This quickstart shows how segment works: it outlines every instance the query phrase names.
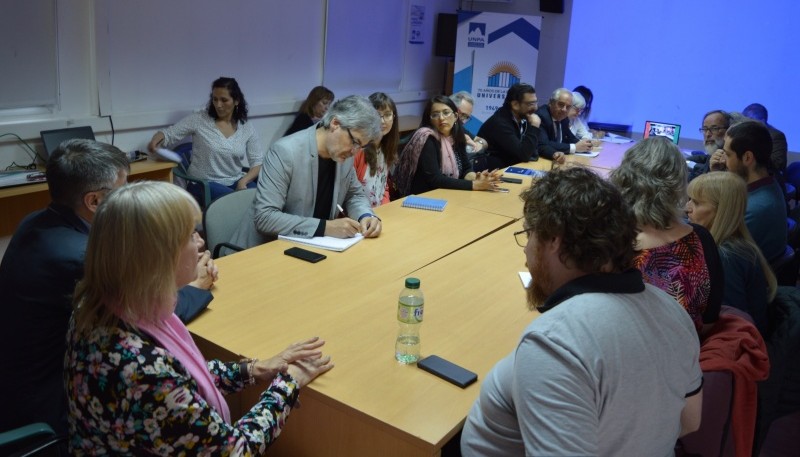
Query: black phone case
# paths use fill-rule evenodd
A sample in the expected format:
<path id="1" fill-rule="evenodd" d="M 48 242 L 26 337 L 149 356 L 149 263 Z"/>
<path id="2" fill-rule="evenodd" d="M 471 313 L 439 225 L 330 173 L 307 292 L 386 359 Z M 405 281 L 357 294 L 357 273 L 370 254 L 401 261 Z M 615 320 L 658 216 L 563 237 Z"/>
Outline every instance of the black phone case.
<path id="1" fill-rule="evenodd" d="M 477 374 L 435 355 L 431 355 L 417 362 L 419 368 L 437 376 L 462 388 L 465 388 L 477 380 Z"/>
<path id="2" fill-rule="evenodd" d="M 293 257 L 312 263 L 316 263 L 327 258 L 325 255 L 310 251 L 297 247 L 292 247 L 284 251 L 284 254 Z"/>
<path id="3" fill-rule="evenodd" d="M 500 179 L 502 182 L 509 183 L 521 184 L 522 183 L 522 179 L 502 176 Z"/>

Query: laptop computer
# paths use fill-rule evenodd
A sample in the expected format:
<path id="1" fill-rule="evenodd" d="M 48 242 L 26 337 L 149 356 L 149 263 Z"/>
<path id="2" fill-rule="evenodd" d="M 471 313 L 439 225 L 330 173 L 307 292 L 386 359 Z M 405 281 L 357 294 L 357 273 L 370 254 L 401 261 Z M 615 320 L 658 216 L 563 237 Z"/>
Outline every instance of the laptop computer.
<path id="1" fill-rule="evenodd" d="M 50 156 L 63 141 L 74 139 L 85 139 L 96 140 L 91 126 L 82 126 L 80 127 L 72 127 L 60 129 L 41 131 L 40 134 L 45 150 L 45 155 L 44 159 L 48 160 Z"/>
<path id="2" fill-rule="evenodd" d="M 677 145 L 679 141 L 681 126 L 677 124 L 650 121 L 646 121 L 643 138 L 647 138 L 653 136 L 662 136 L 667 138 Z"/>

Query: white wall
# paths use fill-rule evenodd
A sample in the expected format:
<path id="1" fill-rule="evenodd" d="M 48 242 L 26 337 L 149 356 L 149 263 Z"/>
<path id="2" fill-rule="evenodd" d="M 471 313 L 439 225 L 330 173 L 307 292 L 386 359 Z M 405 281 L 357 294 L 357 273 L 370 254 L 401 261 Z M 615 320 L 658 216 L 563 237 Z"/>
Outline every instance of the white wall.
<path id="1" fill-rule="evenodd" d="M 0 113 L 0 133 L 14 132 L 40 151 L 39 131 L 73 125 L 92 125 L 99 141 L 111 142 L 110 122 L 100 114 L 112 116 L 116 132 L 114 143 L 124 150 L 143 149 L 157 128 L 170 124 L 206 103 L 212 80 L 221 75 L 233 76 L 239 80 L 250 105 L 250 117 L 266 145 L 279 138 L 291 122 L 300 103 L 312 86 L 323 82 L 326 27 L 345 28 L 358 35 L 361 23 L 382 14 L 390 15 L 406 31 L 409 0 L 398 0 L 403 7 L 384 8 L 373 7 L 343 24 L 327 24 L 327 3 L 341 0 L 295 0 L 291 2 L 266 2 L 259 0 L 232 0 L 224 3 L 213 0 L 142 0 L 135 2 L 57 0 L 58 12 L 60 106 L 49 114 Z M 433 56 L 433 40 L 437 13 L 456 11 L 458 0 L 422 0 L 428 12 L 424 26 L 428 38 L 424 45 L 412 45 L 404 38 L 397 46 L 387 46 L 384 62 L 401 62 L 401 74 L 394 85 L 380 88 L 396 100 L 400 114 L 419 114 L 424 101 L 441 90 L 446 60 Z M 22 164 L 31 162 L 20 143 L 5 137 L 0 140 L 0 170 L 14 162 Z M 348 59 L 327 62 L 343 68 L 379 66 L 384 63 L 370 54 L 353 52 Z M 397 39 L 373 30 L 368 38 L 377 43 Z M 358 91 L 331 87 L 339 98 Z"/>
<path id="2" fill-rule="evenodd" d="M 794 23 L 800 15 L 800 3 L 793 0 L 758 2 L 743 0 L 723 0 L 652 2 L 637 0 L 617 0 L 611 9 L 608 3 L 589 0 L 574 0 L 565 81 L 567 88 L 583 84 L 593 89 L 594 99 L 591 118 L 598 121 L 633 125 L 633 133 L 641 133 L 647 120 L 682 124 L 682 139 L 699 139 L 703 114 L 714 109 L 740 111 L 750 103 L 760 102 L 769 109 L 769 122 L 786 133 L 790 150 L 800 150 L 800 134 L 795 113 L 800 99 L 795 88 L 800 72 L 797 34 Z"/>

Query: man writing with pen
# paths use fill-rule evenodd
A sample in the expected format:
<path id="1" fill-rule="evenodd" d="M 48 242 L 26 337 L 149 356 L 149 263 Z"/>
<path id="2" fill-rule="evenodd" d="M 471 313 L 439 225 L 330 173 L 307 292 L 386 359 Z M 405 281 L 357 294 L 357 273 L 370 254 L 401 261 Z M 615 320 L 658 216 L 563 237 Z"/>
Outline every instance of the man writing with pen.
<path id="1" fill-rule="evenodd" d="M 366 237 L 378 237 L 382 227 L 380 219 L 372 213 L 371 207 L 355 174 L 352 156 L 360 149 L 380 137 L 380 122 L 377 112 L 366 98 L 359 96 L 349 96 L 334 103 L 318 124 L 281 139 L 272 145 L 267 152 L 260 173 L 256 196 L 250 209 L 231 242 L 246 249 L 272 240 L 279 235 L 303 237 L 326 236 L 341 238 L 352 237 L 359 233 Z"/>

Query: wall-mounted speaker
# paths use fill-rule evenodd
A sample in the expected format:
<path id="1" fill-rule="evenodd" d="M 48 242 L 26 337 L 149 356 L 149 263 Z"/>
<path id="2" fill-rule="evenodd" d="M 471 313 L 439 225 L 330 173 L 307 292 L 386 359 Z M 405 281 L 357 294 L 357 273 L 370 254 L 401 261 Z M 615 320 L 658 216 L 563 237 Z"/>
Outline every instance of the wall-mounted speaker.
<path id="1" fill-rule="evenodd" d="M 456 47 L 458 20 L 458 15 L 454 14 L 438 13 L 437 23 L 435 49 L 435 55 L 441 57 L 454 57 Z"/>
<path id="2" fill-rule="evenodd" d="M 562 14 L 564 13 L 564 0 L 540 0 L 540 11 L 543 12 Z"/>

